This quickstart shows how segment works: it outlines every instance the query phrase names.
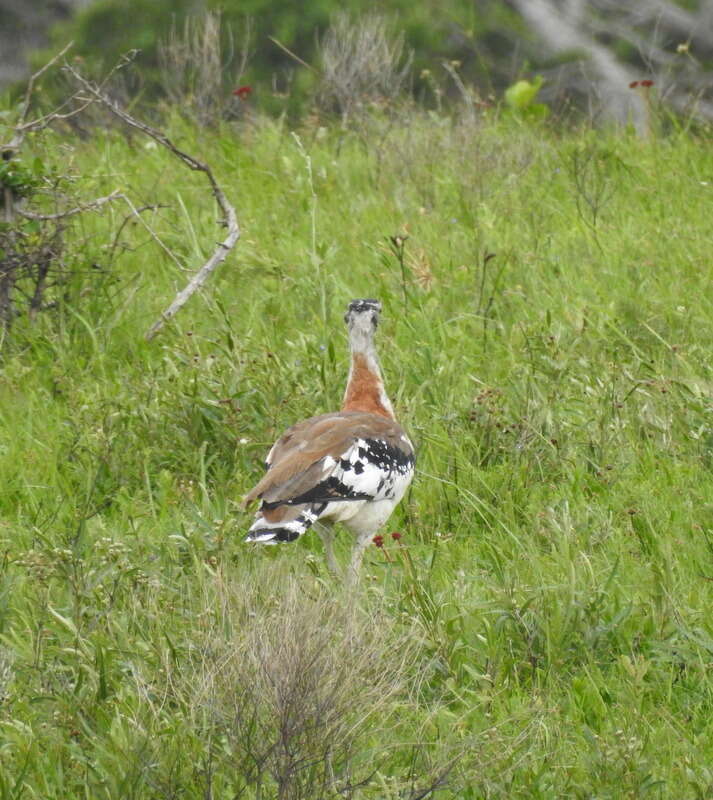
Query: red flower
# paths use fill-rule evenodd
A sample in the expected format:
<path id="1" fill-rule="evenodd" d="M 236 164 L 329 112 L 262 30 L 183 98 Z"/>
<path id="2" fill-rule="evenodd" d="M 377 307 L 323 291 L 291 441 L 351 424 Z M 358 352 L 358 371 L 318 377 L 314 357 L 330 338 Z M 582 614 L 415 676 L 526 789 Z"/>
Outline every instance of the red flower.
<path id="1" fill-rule="evenodd" d="M 244 85 L 237 88 L 231 93 L 236 96 L 241 100 L 246 100 L 248 96 L 252 93 L 252 87 L 248 85 Z"/>
<path id="2" fill-rule="evenodd" d="M 395 531 L 391 533 L 391 535 L 392 539 L 398 542 L 402 537 L 402 533 L 398 532 L 399 531 Z"/>
<path id="3" fill-rule="evenodd" d="M 653 86 L 654 82 L 651 80 L 643 80 L 639 83 L 641 87 L 649 88 Z"/>
<path id="4" fill-rule="evenodd" d="M 377 535 L 373 537 L 373 541 L 374 545 L 378 548 L 383 548 L 384 541 L 384 537 L 381 535 Z"/>
<path id="5" fill-rule="evenodd" d="M 634 81 L 629 84 L 629 88 L 633 89 L 639 86 L 639 81 Z"/>

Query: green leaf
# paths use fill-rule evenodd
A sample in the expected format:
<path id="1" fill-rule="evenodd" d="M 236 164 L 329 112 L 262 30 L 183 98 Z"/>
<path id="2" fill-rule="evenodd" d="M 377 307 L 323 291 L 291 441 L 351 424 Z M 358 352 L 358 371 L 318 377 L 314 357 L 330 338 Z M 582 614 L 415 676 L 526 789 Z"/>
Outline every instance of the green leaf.
<path id="1" fill-rule="evenodd" d="M 520 80 L 508 88 L 505 92 L 505 101 L 508 107 L 517 111 L 523 111 L 532 105 L 543 83 L 543 77 L 539 74 L 532 83 L 526 80 Z"/>

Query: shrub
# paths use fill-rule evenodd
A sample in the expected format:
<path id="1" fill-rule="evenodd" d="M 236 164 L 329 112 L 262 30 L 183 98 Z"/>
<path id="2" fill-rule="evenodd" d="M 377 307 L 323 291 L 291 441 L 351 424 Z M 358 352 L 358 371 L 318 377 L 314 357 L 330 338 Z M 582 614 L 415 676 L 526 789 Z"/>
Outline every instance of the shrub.
<path id="1" fill-rule="evenodd" d="M 323 106 L 340 114 L 343 119 L 350 117 L 358 109 L 368 105 L 386 105 L 392 103 L 404 90 L 408 82 L 413 55 L 405 51 L 403 33 L 393 34 L 387 17 L 376 15 L 365 16 L 357 19 L 343 12 L 336 15 L 320 43 L 319 52 L 322 74 L 318 95 Z"/>

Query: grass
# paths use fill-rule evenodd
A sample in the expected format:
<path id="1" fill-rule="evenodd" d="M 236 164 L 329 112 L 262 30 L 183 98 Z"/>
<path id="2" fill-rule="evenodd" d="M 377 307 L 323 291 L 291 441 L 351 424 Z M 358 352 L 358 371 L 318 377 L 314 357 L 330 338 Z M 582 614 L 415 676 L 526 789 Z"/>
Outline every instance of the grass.
<path id="1" fill-rule="evenodd" d="M 216 240 L 216 212 L 200 179 L 145 142 L 113 133 L 46 144 L 45 158 L 70 160 L 89 198 L 122 188 L 140 203 L 169 206 L 143 217 L 179 261 L 168 258 L 141 224 L 125 225 L 112 262 L 110 246 L 127 210 L 118 206 L 81 220 L 72 257 L 78 272 L 58 309 L 30 325 L 19 319 L 3 352 L 0 391 L 0 798 L 418 798 L 431 787 L 435 798 L 713 797 L 713 516 L 712 337 L 710 226 L 713 160 L 707 132 L 676 131 L 645 142 L 629 134 L 526 125 L 494 116 L 476 124 L 412 112 L 390 127 L 375 117 L 356 135 L 308 122 L 295 132 L 263 118 L 213 134 L 170 123 L 178 143 L 208 160 L 237 207 L 244 237 L 208 288 L 151 344 L 143 334 Z M 338 407 L 348 364 L 341 316 L 349 298 L 379 296 L 385 307 L 379 339 L 390 394 L 418 449 L 418 478 L 388 527 L 404 536 L 366 557 L 361 595 L 352 609 L 327 573 L 317 536 L 280 548 L 251 548 L 241 541 L 250 518 L 237 507 L 275 436 L 297 419 Z M 406 236 L 402 264 L 388 237 Z"/>

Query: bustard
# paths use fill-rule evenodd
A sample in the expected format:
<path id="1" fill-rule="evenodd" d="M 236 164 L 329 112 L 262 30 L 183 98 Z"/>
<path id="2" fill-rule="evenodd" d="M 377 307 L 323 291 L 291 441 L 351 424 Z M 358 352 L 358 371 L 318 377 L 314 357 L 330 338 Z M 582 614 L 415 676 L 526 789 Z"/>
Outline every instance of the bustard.
<path id="1" fill-rule="evenodd" d="M 271 544 L 294 541 L 314 525 L 323 540 L 329 570 L 339 572 L 333 549 L 333 523 L 343 523 L 355 538 L 346 578 L 348 584 L 356 583 L 364 552 L 376 532 L 385 523 L 404 494 L 414 475 L 414 449 L 408 437 L 396 421 L 392 405 L 386 393 L 374 342 L 381 306 L 377 299 L 357 299 L 350 303 L 344 318 L 348 329 L 351 363 L 341 411 L 312 417 L 290 427 L 274 444 L 266 458 L 267 473 L 244 498 L 244 508 L 260 498 L 261 504 L 245 541 Z"/>

